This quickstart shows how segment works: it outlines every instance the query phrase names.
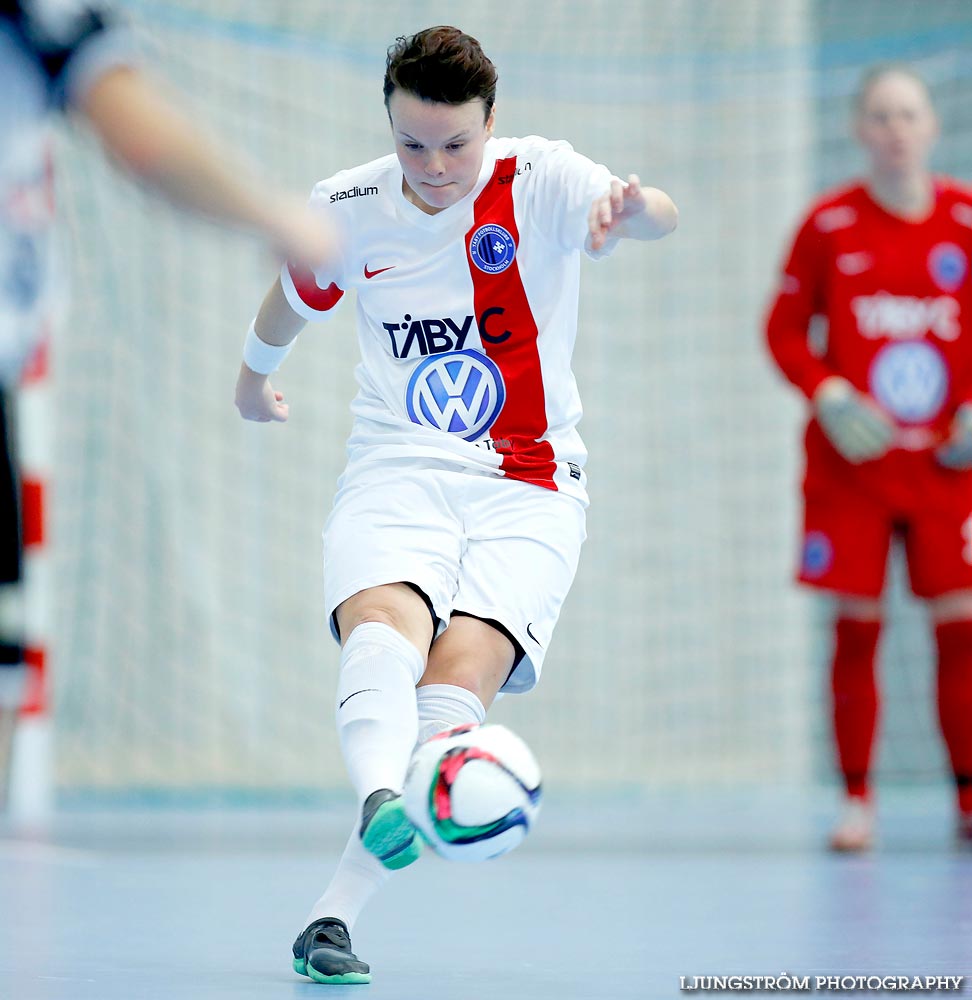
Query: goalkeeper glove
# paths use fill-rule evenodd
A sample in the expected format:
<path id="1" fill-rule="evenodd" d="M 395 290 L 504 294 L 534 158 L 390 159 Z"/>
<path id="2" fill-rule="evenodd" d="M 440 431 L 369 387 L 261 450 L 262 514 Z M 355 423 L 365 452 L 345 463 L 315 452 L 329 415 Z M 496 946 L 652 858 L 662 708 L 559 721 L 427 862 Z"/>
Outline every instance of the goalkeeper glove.
<path id="1" fill-rule="evenodd" d="M 881 457 L 888 451 L 895 434 L 895 425 L 865 394 L 858 391 L 845 378 L 833 376 L 824 380 L 817 389 L 812 401 L 815 415 L 829 441 L 847 461 L 857 464 Z"/>
<path id="2" fill-rule="evenodd" d="M 965 470 L 972 469 L 972 404 L 966 403 L 958 407 L 953 419 L 949 438 L 936 452 L 936 458 L 941 465 L 954 470 Z"/>

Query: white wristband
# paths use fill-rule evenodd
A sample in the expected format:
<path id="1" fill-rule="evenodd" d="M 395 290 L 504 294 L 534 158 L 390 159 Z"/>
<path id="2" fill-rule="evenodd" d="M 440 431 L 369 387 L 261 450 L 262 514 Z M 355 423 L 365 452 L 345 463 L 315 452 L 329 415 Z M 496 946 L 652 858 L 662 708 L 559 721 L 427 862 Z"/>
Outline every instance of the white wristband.
<path id="1" fill-rule="evenodd" d="M 243 360 L 247 367 L 259 374 L 268 375 L 277 370 L 292 348 L 296 338 L 288 344 L 283 346 L 271 345 L 259 338 L 255 331 L 254 323 L 251 323 L 245 339 L 243 351 Z"/>

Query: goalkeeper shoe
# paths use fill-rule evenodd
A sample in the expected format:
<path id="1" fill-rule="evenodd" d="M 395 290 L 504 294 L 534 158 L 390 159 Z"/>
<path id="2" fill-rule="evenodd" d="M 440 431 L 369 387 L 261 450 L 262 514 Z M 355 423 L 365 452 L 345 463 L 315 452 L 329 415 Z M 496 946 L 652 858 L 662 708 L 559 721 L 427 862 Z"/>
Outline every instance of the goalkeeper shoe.
<path id="1" fill-rule="evenodd" d="M 832 851 L 851 853 L 868 851 L 874 846 L 875 836 L 875 810 L 872 802 L 859 796 L 848 796 L 845 801 L 841 815 L 830 837 L 829 846 Z"/>
<path id="2" fill-rule="evenodd" d="M 360 961 L 353 952 L 347 927 L 342 920 L 334 918 L 323 918 L 313 922 L 298 936 L 293 946 L 293 970 L 299 974 L 307 976 L 316 982 L 333 985 L 366 984 L 371 982 L 370 968 L 367 963 Z"/>
<path id="3" fill-rule="evenodd" d="M 384 867 L 395 870 L 405 867 L 418 859 L 422 849 L 422 843 L 417 831 L 405 813 L 402 796 L 388 789 L 379 789 L 369 795 L 362 808 L 360 835 L 363 846 L 381 862 Z"/>

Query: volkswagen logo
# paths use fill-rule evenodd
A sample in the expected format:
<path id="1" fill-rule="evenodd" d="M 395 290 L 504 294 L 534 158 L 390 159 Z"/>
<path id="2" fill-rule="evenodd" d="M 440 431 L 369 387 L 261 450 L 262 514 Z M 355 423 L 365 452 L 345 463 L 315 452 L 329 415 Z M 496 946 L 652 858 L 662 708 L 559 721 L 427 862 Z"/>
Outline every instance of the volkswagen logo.
<path id="1" fill-rule="evenodd" d="M 427 357 L 417 366 L 410 377 L 406 391 L 406 408 L 410 420 L 414 423 L 460 436 L 469 441 L 477 439 L 493 424 L 505 401 L 505 388 L 500 371 L 491 359 L 477 351 L 468 350 Z"/>

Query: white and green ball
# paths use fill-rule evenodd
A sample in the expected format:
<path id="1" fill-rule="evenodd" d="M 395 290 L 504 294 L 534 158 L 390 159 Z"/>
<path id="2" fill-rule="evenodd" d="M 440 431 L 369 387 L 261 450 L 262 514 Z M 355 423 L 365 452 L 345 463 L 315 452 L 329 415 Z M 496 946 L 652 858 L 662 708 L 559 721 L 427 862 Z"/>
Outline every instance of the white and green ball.
<path id="1" fill-rule="evenodd" d="M 537 817 L 541 799 L 541 779 L 539 765 L 526 743 L 509 729 L 497 724 L 482 725 L 468 724 L 444 732 L 419 745 L 411 760 L 404 787 L 405 808 L 410 820 L 438 855 L 450 860 L 481 861 L 507 853 L 523 840 Z"/>

